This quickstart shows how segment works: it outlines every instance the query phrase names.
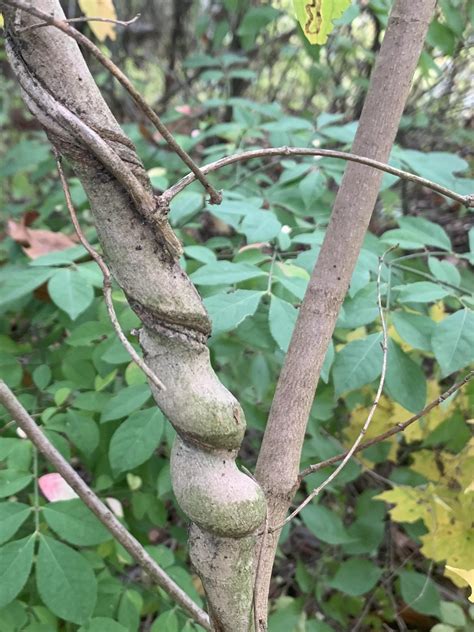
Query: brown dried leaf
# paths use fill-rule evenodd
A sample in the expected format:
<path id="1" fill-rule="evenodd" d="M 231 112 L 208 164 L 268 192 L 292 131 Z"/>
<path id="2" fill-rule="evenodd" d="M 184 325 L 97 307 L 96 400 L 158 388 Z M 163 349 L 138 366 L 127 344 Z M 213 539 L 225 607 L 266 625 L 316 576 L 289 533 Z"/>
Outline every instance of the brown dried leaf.
<path id="1" fill-rule="evenodd" d="M 23 250 L 28 257 L 35 259 L 50 253 L 67 249 L 77 244 L 72 238 L 60 232 L 56 232 L 40 229 L 33 229 L 29 228 L 25 225 L 24 218 L 18 223 L 12 220 L 8 220 L 7 225 L 7 233 L 12 239 L 21 245 Z"/>

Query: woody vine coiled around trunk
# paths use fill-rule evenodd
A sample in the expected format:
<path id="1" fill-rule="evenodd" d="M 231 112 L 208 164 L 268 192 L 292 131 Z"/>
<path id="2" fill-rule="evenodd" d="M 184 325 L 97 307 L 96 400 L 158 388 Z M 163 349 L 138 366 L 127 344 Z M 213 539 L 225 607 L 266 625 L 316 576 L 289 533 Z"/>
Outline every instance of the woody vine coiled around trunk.
<path id="1" fill-rule="evenodd" d="M 245 418 L 239 403 L 217 378 L 211 366 L 206 341 L 212 327 L 197 291 L 181 268 L 161 226 L 170 226 L 153 220 L 157 208 L 148 176 L 130 140 L 124 135 L 97 88 L 76 43 L 55 28 L 24 29 L 39 20 L 4 4 L 7 54 L 29 109 L 42 125 L 55 148 L 66 159 L 86 191 L 105 258 L 116 280 L 126 294 L 130 304 L 142 321 L 140 341 L 147 363 L 166 385 L 166 390 L 151 386 L 156 401 L 177 431 L 171 462 L 172 484 L 178 503 L 190 520 L 190 556 L 206 590 L 212 623 L 216 630 L 247 631 L 251 625 L 254 572 L 254 551 L 256 535 L 265 518 L 266 508 L 263 494 L 255 481 L 237 468 L 235 458 L 245 431 Z M 63 20 L 64 16 L 58 0 L 39 0 L 34 6 Z"/>

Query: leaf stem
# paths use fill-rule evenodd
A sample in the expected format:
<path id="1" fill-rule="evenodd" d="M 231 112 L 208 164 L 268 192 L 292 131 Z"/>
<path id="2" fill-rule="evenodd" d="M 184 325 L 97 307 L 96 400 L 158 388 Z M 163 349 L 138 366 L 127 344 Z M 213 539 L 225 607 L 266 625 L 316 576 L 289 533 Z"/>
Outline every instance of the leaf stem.
<path id="1" fill-rule="evenodd" d="M 395 424 L 392 428 L 385 432 L 378 435 L 372 439 L 360 444 L 354 452 L 357 453 L 365 449 L 383 441 L 398 433 L 402 432 L 409 426 L 427 414 L 433 409 L 441 404 L 463 387 L 474 377 L 474 371 L 470 371 L 463 380 L 452 385 L 448 390 L 431 402 L 420 412 L 403 422 Z M 335 464 L 345 458 L 348 452 L 343 452 L 318 463 L 309 466 L 300 472 L 298 477 L 300 481 L 305 477 L 321 469 Z"/>

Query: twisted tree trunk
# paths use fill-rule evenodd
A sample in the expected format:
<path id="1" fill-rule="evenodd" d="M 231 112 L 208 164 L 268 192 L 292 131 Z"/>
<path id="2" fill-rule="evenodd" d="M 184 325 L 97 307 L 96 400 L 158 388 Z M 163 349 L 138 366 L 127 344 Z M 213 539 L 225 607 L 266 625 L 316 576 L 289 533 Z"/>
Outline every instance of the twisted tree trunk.
<path id="1" fill-rule="evenodd" d="M 75 42 L 53 27 L 24 29 L 39 20 L 4 4 L 7 53 L 28 107 L 42 125 L 55 148 L 66 158 L 81 181 L 89 199 L 101 245 L 111 270 L 143 324 L 140 342 L 149 365 L 166 385 L 166 391 L 151 387 L 156 401 L 178 432 L 171 463 L 173 488 L 178 502 L 191 521 L 190 544 L 191 559 L 204 584 L 214 630 L 248 632 L 253 598 L 255 532 L 264 519 L 266 510 L 263 493 L 255 482 L 236 468 L 235 458 L 245 431 L 244 413 L 237 401 L 218 380 L 210 364 L 206 341 L 210 331 L 210 323 L 198 293 L 166 245 L 163 235 L 147 218 L 154 205 L 152 189 L 146 172 L 131 142 L 123 133 L 99 92 Z M 37 0 L 34 6 L 60 18 L 65 18 L 58 0 Z"/>

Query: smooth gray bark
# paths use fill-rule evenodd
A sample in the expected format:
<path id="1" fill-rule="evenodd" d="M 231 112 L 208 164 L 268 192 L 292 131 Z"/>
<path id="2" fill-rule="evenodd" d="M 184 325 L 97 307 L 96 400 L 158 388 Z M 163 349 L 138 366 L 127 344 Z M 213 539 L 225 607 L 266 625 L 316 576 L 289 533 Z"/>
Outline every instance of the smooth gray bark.
<path id="1" fill-rule="evenodd" d="M 297 487 L 300 458 L 308 418 L 325 356 L 372 214 L 382 179 L 382 173 L 367 166 L 351 163 L 347 167 L 333 209 L 330 221 L 321 250 L 300 310 L 284 365 L 279 378 L 257 464 L 256 477 L 264 489 L 269 505 L 269 525 L 279 525 L 283 521 Z M 435 0 L 395 0 L 374 70 L 351 153 L 387 163 L 396 134 L 429 24 L 435 8 Z M 273 563 L 279 536 L 279 532 L 268 535 L 259 578 L 257 609 L 263 630 L 266 625 L 267 598 Z"/>

